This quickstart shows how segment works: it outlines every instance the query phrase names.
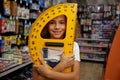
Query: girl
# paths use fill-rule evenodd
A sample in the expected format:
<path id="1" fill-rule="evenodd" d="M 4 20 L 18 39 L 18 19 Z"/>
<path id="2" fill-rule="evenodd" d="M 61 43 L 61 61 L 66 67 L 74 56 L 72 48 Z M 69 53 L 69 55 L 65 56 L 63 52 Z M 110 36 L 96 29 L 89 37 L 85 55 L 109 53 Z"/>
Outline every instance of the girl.
<path id="1" fill-rule="evenodd" d="M 80 62 L 79 47 L 77 43 L 75 42 L 74 41 L 73 54 L 72 56 L 65 56 L 61 54 L 64 52 L 59 53 L 59 55 L 61 55 L 60 57 L 56 58 L 58 55 L 56 55 L 53 57 L 49 57 L 49 55 L 48 55 L 47 63 L 48 64 L 53 68 L 51 69 L 49 69 L 45 63 L 41 60 L 40 59 L 41 65 L 33 65 L 33 80 L 80 80 Z M 51 20 L 47 25 L 47 26 L 45 30 L 47 29 L 48 30 L 46 34 L 43 32 L 44 33 L 40 35 L 44 38 L 57 39 L 63 39 L 65 38 L 66 28 L 67 19 L 65 15 L 61 15 L 59 16 L 58 16 Z M 68 73 L 64 73 L 62 72 L 65 68 L 69 67 L 72 66 L 72 71 Z M 53 60 L 51 61 L 52 60 L 48 60 L 48 59 L 52 59 Z M 53 59 L 52 58 L 54 58 L 54 61 Z M 56 54 L 58 54 L 57 52 Z"/>

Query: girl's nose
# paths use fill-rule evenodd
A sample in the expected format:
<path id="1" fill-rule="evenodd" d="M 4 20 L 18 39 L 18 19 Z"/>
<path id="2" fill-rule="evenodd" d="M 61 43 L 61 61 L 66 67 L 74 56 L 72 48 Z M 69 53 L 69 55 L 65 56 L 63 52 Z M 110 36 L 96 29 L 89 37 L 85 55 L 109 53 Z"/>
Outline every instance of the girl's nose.
<path id="1" fill-rule="evenodd" d="M 59 29 L 60 25 L 57 23 L 56 22 L 55 28 L 58 29 Z"/>

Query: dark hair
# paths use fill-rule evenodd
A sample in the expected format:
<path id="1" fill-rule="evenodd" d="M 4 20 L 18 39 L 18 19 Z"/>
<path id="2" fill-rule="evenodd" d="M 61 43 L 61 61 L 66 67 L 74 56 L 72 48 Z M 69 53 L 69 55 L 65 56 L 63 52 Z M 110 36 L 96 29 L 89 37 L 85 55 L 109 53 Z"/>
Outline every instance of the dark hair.
<path id="1" fill-rule="evenodd" d="M 41 37 L 46 39 L 49 38 L 50 38 L 50 34 L 48 30 L 48 25 L 47 27 L 48 23 L 43 29 L 41 33 Z"/>

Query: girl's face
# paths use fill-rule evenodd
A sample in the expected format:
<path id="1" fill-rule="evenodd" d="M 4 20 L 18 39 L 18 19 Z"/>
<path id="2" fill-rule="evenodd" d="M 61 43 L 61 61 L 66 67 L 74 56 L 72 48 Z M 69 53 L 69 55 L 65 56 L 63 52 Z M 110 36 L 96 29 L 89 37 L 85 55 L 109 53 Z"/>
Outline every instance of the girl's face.
<path id="1" fill-rule="evenodd" d="M 50 34 L 50 38 L 55 39 L 63 39 L 64 38 L 64 34 L 66 31 L 66 19 L 64 15 L 60 15 L 62 16 L 59 16 L 51 20 L 48 24 L 48 29 Z"/>

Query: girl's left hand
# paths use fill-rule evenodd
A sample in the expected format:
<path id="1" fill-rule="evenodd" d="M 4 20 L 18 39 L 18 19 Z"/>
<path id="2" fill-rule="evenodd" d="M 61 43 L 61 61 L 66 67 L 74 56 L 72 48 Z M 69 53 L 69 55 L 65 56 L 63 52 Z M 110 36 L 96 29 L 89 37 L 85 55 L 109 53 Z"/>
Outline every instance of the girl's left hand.
<path id="1" fill-rule="evenodd" d="M 68 56 L 61 55 L 61 59 L 60 62 L 62 66 L 63 64 L 64 68 L 65 68 L 69 67 L 73 65 L 75 60 L 75 56 L 74 55 Z"/>

